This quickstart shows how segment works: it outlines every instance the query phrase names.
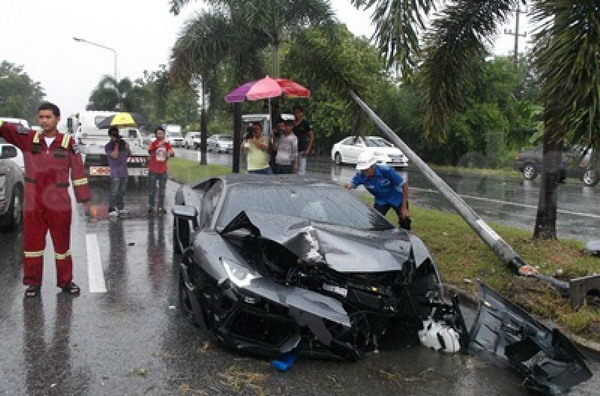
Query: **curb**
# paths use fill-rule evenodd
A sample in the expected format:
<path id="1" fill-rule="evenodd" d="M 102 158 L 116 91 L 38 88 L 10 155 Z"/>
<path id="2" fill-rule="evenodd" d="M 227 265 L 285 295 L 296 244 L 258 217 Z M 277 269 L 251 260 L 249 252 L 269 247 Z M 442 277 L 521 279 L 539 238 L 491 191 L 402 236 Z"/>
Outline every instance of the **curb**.
<path id="1" fill-rule="evenodd" d="M 576 345 L 597 358 L 600 358 L 600 343 L 589 340 L 577 335 L 573 334 L 558 326 L 554 325 L 557 328 L 571 340 Z M 459 296 L 460 300 L 460 303 L 474 307 L 478 307 L 478 300 L 475 295 L 459 288 L 454 285 L 444 283 L 444 294 L 448 297 L 455 294 Z"/>

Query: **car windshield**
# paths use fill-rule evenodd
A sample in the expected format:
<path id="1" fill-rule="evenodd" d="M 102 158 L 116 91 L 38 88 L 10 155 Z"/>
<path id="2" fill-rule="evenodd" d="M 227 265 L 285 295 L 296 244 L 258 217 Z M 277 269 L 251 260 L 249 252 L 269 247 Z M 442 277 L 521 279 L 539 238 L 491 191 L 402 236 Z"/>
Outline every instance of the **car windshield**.
<path id="1" fill-rule="evenodd" d="M 169 132 L 169 136 L 175 138 L 182 138 L 183 136 L 181 132 Z"/>
<path id="2" fill-rule="evenodd" d="M 231 136 L 221 136 L 220 139 L 222 141 L 231 141 L 233 140 Z"/>
<path id="3" fill-rule="evenodd" d="M 377 138 L 366 138 L 365 140 L 367 147 L 392 147 L 391 143 L 388 142 L 383 139 Z"/>
<path id="4" fill-rule="evenodd" d="M 393 227 L 386 219 L 373 209 L 367 206 L 351 193 L 344 190 L 340 187 L 330 186 L 304 186 L 272 185 L 252 186 L 245 185 L 232 187 L 227 194 L 218 222 L 217 227 L 225 227 L 237 215 L 242 211 L 257 211 L 272 214 L 278 214 L 308 219 L 318 222 L 364 230 L 379 230 L 388 229 Z"/>

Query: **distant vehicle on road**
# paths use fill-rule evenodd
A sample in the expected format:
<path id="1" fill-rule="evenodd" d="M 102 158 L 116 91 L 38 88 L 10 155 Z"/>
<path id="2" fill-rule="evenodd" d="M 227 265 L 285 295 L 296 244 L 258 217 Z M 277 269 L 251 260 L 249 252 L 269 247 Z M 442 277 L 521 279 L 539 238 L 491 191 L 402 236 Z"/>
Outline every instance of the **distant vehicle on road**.
<path id="1" fill-rule="evenodd" d="M 28 129 L 32 129 L 30 126 L 30 125 L 27 120 L 19 118 L 4 117 L 0 117 L 0 121 L 3 121 L 8 122 L 14 124 L 19 124 Z"/>
<path id="2" fill-rule="evenodd" d="M 600 170 L 591 166 L 592 150 L 585 150 L 580 147 L 576 147 L 562 154 L 560 169 L 560 177 L 561 181 L 568 177 L 577 178 L 583 181 L 586 186 L 594 186 L 600 182 Z M 543 148 L 541 145 L 532 149 L 520 151 L 515 157 L 513 164 L 513 168 L 521 172 L 526 180 L 534 180 L 543 169 Z"/>
<path id="3" fill-rule="evenodd" d="M 24 173 L 22 169 L 14 160 L 20 153 L 18 149 L 11 144 L 2 144 L 0 147 L 0 231 L 12 231 L 20 229 L 22 221 L 24 190 Z"/>
<path id="4" fill-rule="evenodd" d="M 0 139 L 0 153 L 4 152 L 4 158 L 12 159 L 19 167 L 24 173 L 25 169 L 24 162 L 24 157 L 22 151 L 17 147 L 9 143 L 7 143 Z"/>
<path id="5" fill-rule="evenodd" d="M 184 142 L 183 144 L 186 149 L 194 148 L 192 149 L 197 150 L 198 150 L 200 146 L 201 142 L 201 132 L 191 131 L 187 132 L 184 138 Z"/>
<path id="6" fill-rule="evenodd" d="M 174 147 L 183 147 L 184 139 L 182 132 L 182 126 L 175 124 L 163 124 L 162 126 L 165 131 L 165 139 Z"/>
<path id="7" fill-rule="evenodd" d="M 224 152 L 229 152 L 229 153 L 233 152 L 233 137 L 229 135 L 222 135 L 217 134 L 210 136 L 207 140 L 207 151 L 214 151 L 219 153 Z"/>
<path id="8" fill-rule="evenodd" d="M 74 137 L 82 153 L 86 172 L 90 180 L 98 180 L 104 178 L 108 179 L 110 172 L 107 156 L 105 150 L 105 145 L 109 142 L 108 129 L 99 129 L 98 124 L 105 118 L 117 113 L 113 111 L 83 111 L 70 115 L 67 120 L 67 129 Z M 119 128 L 120 135 L 129 145 L 132 154 L 127 160 L 128 172 L 130 177 L 138 177 L 147 178 L 148 174 L 148 165 L 149 157 L 144 140 L 140 132 L 137 128 Z"/>
<path id="9" fill-rule="evenodd" d="M 360 154 L 367 151 L 373 152 L 375 156 L 381 159 L 381 162 L 394 167 L 408 167 L 408 159 L 402 151 L 390 142 L 380 137 L 376 136 L 355 137 L 350 136 L 333 145 L 331 152 L 331 158 L 338 166 L 345 163 L 356 164 Z"/>

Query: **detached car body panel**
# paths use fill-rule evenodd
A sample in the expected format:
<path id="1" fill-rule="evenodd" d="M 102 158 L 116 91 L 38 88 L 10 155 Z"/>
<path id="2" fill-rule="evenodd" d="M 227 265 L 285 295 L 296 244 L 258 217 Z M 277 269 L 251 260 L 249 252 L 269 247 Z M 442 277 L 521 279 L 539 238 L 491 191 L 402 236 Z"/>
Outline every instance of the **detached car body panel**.
<path id="1" fill-rule="evenodd" d="M 511 366 L 524 376 L 526 386 L 546 394 L 562 395 L 572 387 L 592 377 L 592 373 L 586 365 L 582 355 L 566 336 L 557 329 L 551 329 L 532 318 L 529 314 L 483 284 L 479 284 L 480 294 L 478 314 L 471 330 L 470 350 L 476 354 L 492 357 L 497 361 Z"/>

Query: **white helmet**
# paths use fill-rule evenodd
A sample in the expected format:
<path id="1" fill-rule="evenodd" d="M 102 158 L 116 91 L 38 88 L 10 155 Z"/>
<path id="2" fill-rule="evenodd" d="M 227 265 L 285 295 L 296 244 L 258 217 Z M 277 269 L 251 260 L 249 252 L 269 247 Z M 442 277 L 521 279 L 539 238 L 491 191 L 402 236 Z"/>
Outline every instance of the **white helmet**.
<path id="1" fill-rule="evenodd" d="M 365 151 L 359 155 L 358 160 L 356 167 L 357 170 L 365 170 L 369 168 L 378 162 L 378 160 L 374 153 L 371 151 Z"/>

